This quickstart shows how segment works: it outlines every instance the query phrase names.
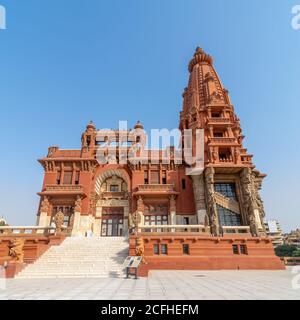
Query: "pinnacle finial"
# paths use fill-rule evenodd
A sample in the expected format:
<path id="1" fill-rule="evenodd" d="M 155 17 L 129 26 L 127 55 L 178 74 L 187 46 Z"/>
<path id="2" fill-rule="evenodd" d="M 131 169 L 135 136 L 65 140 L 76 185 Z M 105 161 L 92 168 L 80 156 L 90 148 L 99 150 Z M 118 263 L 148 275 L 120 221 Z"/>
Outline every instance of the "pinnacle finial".
<path id="1" fill-rule="evenodd" d="M 202 63 L 206 63 L 212 65 L 213 63 L 213 58 L 209 55 L 206 53 L 205 53 L 203 49 L 199 47 L 197 47 L 195 51 L 195 53 L 193 59 L 190 61 L 189 66 L 189 70 L 191 73 L 195 65 Z"/>

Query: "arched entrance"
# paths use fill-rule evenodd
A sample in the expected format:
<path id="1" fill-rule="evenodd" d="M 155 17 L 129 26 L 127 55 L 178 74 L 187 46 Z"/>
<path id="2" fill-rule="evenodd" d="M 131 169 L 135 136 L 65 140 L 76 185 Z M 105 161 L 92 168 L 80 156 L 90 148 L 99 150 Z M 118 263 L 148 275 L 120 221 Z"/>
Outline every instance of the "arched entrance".
<path id="1" fill-rule="evenodd" d="M 99 196 L 96 207 L 96 218 L 98 227 L 96 232 L 100 236 L 108 237 L 117 236 L 123 236 L 127 234 L 128 230 L 129 202 L 128 197 L 129 199 L 128 187 L 129 183 L 126 175 L 120 170 L 107 170 L 98 177 L 95 189 Z"/>

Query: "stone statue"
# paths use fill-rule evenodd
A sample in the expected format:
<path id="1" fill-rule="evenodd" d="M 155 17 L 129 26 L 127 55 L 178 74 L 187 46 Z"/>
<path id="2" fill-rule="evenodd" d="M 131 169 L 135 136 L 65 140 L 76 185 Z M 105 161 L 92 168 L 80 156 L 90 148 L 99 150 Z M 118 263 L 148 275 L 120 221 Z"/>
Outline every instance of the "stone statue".
<path id="1" fill-rule="evenodd" d="M 137 229 L 138 225 L 141 221 L 141 216 L 139 212 L 137 211 L 133 213 L 130 213 L 129 216 L 129 230 L 130 234 L 134 234 L 136 231 L 136 227 Z"/>
<path id="2" fill-rule="evenodd" d="M 255 216 L 251 214 L 249 217 L 249 222 L 251 234 L 256 237 L 259 236 L 259 233 L 256 221 Z"/>
<path id="3" fill-rule="evenodd" d="M 82 204 L 82 200 L 81 196 L 77 196 L 75 203 L 75 212 L 77 212 L 81 213 Z"/>
<path id="4" fill-rule="evenodd" d="M 41 204 L 41 207 L 40 212 L 44 212 L 48 213 L 50 205 L 50 203 L 47 196 L 45 196 Z"/>
<path id="5" fill-rule="evenodd" d="M 139 237 L 140 238 L 137 238 L 135 253 L 136 253 L 136 256 L 138 256 L 142 257 L 142 263 L 146 263 L 144 257 L 144 242 L 143 238 Z"/>
<path id="6" fill-rule="evenodd" d="M 214 175 L 215 171 L 213 167 L 208 167 L 205 171 L 206 194 L 207 204 L 211 226 L 211 231 L 214 236 L 219 236 L 218 217 L 216 203 L 215 199 L 214 182 Z"/>
<path id="7" fill-rule="evenodd" d="M 55 224 L 56 228 L 56 233 L 60 233 L 62 232 L 62 228 L 64 223 L 64 216 L 63 212 L 59 211 L 54 217 L 54 220 L 53 220 Z"/>
<path id="8" fill-rule="evenodd" d="M 19 263 L 23 263 L 24 258 L 24 254 L 23 250 L 25 242 L 25 240 L 20 238 L 17 238 L 13 240 L 9 248 L 9 255 L 12 259 L 15 262 Z"/>
<path id="9" fill-rule="evenodd" d="M 218 219 L 216 215 L 214 215 L 216 214 L 212 215 L 211 220 L 211 231 L 214 236 L 218 236 L 219 235 L 218 228 Z"/>

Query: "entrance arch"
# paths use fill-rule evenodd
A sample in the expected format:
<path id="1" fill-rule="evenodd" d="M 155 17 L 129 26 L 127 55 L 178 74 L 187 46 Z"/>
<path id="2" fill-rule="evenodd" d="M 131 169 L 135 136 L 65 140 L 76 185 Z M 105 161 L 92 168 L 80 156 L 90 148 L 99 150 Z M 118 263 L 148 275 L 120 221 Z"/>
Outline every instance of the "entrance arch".
<path id="1" fill-rule="evenodd" d="M 98 236 L 123 236 L 127 234 L 128 230 L 129 202 L 129 195 L 128 191 L 129 187 L 129 180 L 127 174 L 120 170 L 106 170 L 96 179 L 95 190 L 99 197 L 96 206 L 96 212 L 97 230 L 95 230 Z"/>

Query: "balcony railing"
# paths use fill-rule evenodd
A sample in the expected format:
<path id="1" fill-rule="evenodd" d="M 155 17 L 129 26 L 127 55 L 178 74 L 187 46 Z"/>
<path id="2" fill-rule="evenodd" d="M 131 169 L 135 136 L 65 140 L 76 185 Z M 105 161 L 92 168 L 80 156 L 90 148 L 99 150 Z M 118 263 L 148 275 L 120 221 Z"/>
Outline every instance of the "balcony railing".
<path id="1" fill-rule="evenodd" d="M 101 198 L 104 199 L 122 199 L 126 197 L 126 192 L 116 192 L 109 191 L 105 192 L 101 192 Z"/>
<path id="2" fill-rule="evenodd" d="M 223 234 L 224 236 L 228 235 L 232 236 L 233 234 L 236 235 L 250 235 L 250 227 L 248 226 L 223 226 L 222 228 Z"/>
<path id="3" fill-rule="evenodd" d="M 138 191 L 141 192 L 170 192 L 174 191 L 174 187 L 173 184 L 145 184 L 141 185 L 138 185 Z"/>
<path id="4" fill-rule="evenodd" d="M 210 232 L 210 227 L 207 227 L 203 225 L 153 225 L 147 226 L 149 225 L 144 225 L 137 228 L 138 233 L 147 234 L 165 234 L 172 233 L 170 234 L 179 233 L 196 233 L 206 235 L 211 235 Z"/>
<path id="5" fill-rule="evenodd" d="M 212 117 L 208 119 L 208 123 L 211 124 L 230 124 L 230 118 L 216 117 Z"/>
<path id="6" fill-rule="evenodd" d="M 50 196 L 54 194 L 59 194 L 72 195 L 84 195 L 84 189 L 82 185 L 72 185 L 68 184 L 64 185 L 48 184 L 49 185 L 46 185 L 42 192 L 38 193 L 40 196 L 44 195 L 48 195 Z"/>
<path id="7" fill-rule="evenodd" d="M 210 143 L 221 145 L 234 144 L 236 143 L 236 138 L 226 137 L 214 137 L 210 138 Z"/>
<path id="8" fill-rule="evenodd" d="M 18 235 L 22 236 L 27 235 L 48 235 L 55 234 L 55 228 L 53 227 L 49 227 L 31 226 L 1 226 L 0 229 L 0 236 L 7 236 Z"/>

